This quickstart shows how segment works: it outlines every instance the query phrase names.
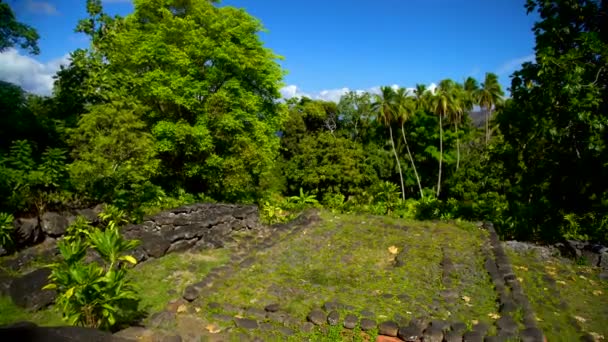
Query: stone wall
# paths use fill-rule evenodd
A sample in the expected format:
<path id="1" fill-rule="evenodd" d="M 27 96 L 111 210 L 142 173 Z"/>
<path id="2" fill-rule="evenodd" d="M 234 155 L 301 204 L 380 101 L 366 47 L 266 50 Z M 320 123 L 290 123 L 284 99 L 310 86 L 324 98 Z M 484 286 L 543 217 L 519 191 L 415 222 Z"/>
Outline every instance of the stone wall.
<path id="1" fill-rule="evenodd" d="M 172 252 L 201 249 L 218 248 L 234 240 L 231 234 L 243 230 L 257 230 L 265 227 L 259 223 L 258 207 L 251 205 L 208 204 L 195 204 L 163 212 L 145 219 L 142 224 L 130 225 L 121 228 L 125 238 L 141 240 L 141 245 L 132 253 L 138 261 L 159 257 Z M 27 231 L 29 240 L 20 240 L 31 242 L 43 241 L 42 242 L 0 262 L 0 295 L 9 294 L 16 304 L 29 309 L 36 310 L 53 303 L 54 295 L 50 295 L 50 291 L 42 291 L 48 276 L 48 269 L 38 269 L 27 273 L 38 262 L 50 263 L 58 256 L 57 241 L 65 232 L 65 228 L 76 216 L 71 213 L 47 213 L 41 219 L 39 224 L 32 222 L 25 231 L 23 222 L 30 222 L 22 219 L 16 220 L 23 232 Z M 97 209 L 87 209 L 85 217 L 92 221 L 96 219 Z M 86 257 L 93 259 L 99 258 L 93 251 Z M 18 278 L 12 277 L 14 273 L 26 274 Z"/>
<path id="2" fill-rule="evenodd" d="M 257 207 L 252 205 L 206 204 L 195 204 L 163 212 L 155 216 L 145 219 L 143 223 L 138 225 L 130 225 L 123 228 L 123 233 L 126 238 L 141 240 L 141 245 L 136 250 L 134 255 L 139 262 L 152 257 L 157 258 L 171 252 L 222 247 L 227 243 L 232 241 L 231 233 L 243 230 L 255 230 L 261 227 Z"/>

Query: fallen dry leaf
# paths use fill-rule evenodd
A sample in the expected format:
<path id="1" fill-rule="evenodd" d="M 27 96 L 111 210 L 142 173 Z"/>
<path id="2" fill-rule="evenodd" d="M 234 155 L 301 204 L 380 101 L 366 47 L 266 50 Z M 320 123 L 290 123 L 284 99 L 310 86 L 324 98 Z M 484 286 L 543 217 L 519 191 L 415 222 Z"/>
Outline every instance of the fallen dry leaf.
<path id="1" fill-rule="evenodd" d="M 177 313 L 183 313 L 187 311 L 187 306 L 183 304 L 181 305 L 179 305 L 177 309 Z"/>
<path id="2" fill-rule="evenodd" d="M 222 330 L 216 325 L 214 324 L 210 324 L 206 326 L 206 330 L 211 333 L 214 334 L 218 333 Z"/>
<path id="3" fill-rule="evenodd" d="M 389 253 L 395 255 L 393 254 L 397 254 L 399 251 L 399 250 L 396 246 L 390 246 L 388 249 Z"/>
<path id="4" fill-rule="evenodd" d="M 580 316 L 574 316 L 574 318 L 578 321 L 582 323 L 585 323 L 586 321 L 586 319 Z"/>
<path id="5" fill-rule="evenodd" d="M 487 315 L 491 318 L 496 320 L 500 318 L 501 316 L 499 314 L 495 313 L 490 313 Z"/>
<path id="6" fill-rule="evenodd" d="M 461 298 L 467 303 L 469 303 L 471 299 L 471 298 L 467 296 L 462 296 Z"/>
<path id="7" fill-rule="evenodd" d="M 591 293 L 593 293 L 593 295 L 598 296 L 602 295 L 604 293 L 600 290 L 595 290 Z"/>
<path id="8" fill-rule="evenodd" d="M 470 322 L 474 325 L 478 324 L 480 322 L 477 320 L 473 320 Z"/>
<path id="9" fill-rule="evenodd" d="M 562 285 L 566 285 L 566 282 L 562 280 L 559 280 L 555 282 L 557 282 L 557 283 Z"/>
<path id="10" fill-rule="evenodd" d="M 579 275 L 579 279 L 580 278 L 584 280 L 588 279 L 584 276 L 582 275 Z"/>

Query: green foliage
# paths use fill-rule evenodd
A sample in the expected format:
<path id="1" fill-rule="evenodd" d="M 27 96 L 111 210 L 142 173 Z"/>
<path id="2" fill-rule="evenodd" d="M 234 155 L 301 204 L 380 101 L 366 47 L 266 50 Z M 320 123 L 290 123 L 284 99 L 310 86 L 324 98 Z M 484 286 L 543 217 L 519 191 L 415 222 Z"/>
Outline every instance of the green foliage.
<path id="1" fill-rule="evenodd" d="M 65 239 L 57 243 L 62 258 L 60 262 L 49 265 L 52 270 L 49 283 L 44 289 L 54 289 L 58 291 L 57 304 L 63 315 L 64 320 L 70 324 L 109 330 L 121 324 L 128 323 L 138 315 L 137 307 L 139 299 L 131 281 L 127 279 L 127 264 L 135 264 L 136 260 L 127 253 L 136 247 L 139 242 L 134 240 L 125 240 L 118 231 L 118 227 L 110 224 L 105 230 L 95 228 L 86 233 L 80 232 L 74 227 L 70 231 L 78 234 Z M 101 263 L 91 262 L 87 264 L 84 260 L 88 248 L 94 250 L 102 259 Z M 86 224 L 81 220 L 78 224 L 82 229 Z"/>
<path id="2" fill-rule="evenodd" d="M 322 204 L 327 208 L 334 210 L 341 210 L 345 202 L 346 197 L 343 194 L 339 193 L 332 193 L 328 192 L 323 195 Z"/>
<path id="3" fill-rule="evenodd" d="M 305 207 L 309 205 L 314 205 L 319 203 L 315 195 L 309 194 L 304 192 L 302 187 L 299 190 L 299 196 L 293 196 L 289 197 L 289 201 L 293 203 L 298 207 Z"/>
<path id="4" fill-rule="evenodd" d="M 28 49 L 31 53 L 36 54 L 40 52 L 37 43 L 39 36 L 35 29 L 30 26 L 17 21 L 11 8 L 7 3 L 0 2 L 0 53 L 11 47 L 18 46 L 23 49 Z"/>
<path id="5" fill-rule="evenodd" d="M 289 220 L 290 215 L 279 206 L 266 201 L 262 206 L 261 221 L 268 224 L 273 224 L 285 222 Z"/>
<path id="6" fill-rule="evenodd" d="M 48 204 L 61 205 L 70 197 L 61 189 L 66 181 L 65 151 L 57 148 L 46 148 L 39 161 L 35 160 L 31 143 L 25 140 L 17 140 L 10 146 L 10 153 L 6 156 L 0 155 L 0 174 L 4 176 L 0 182 L 0 187 L 6 201 L 4 205 L 14 210 L 30 210 L 35 209 L 37 213 L 42 213 Z"/>
<path id="7" fill-rule="evenodd" d="M 504 166 L 503 180 L 513 185 L 505 194 L 509 205 L 508 212 L 516 237 L 522 239 L 556 240 L 563 234 L 570 236 L 585 235 L 593 239 L 606 239 L 599 231 L 580 231 L 573 222 L 590 215 L 599 219 L 608 213 L 608 183 L 603 175 L 608 173 L 608 165 L 605 158 L 608 144 L 607 92 L 608 44 L 602 24 L 604 20 L 599 1 L 567 1 L 553 2 L 530 0 L 526 5 L 528 12 L 537 11 L 541 19 L 533 26 L 536 39 L 535 62 L 525 63 L 521 70 L 514 73 L 511 86 L 512 98 L 497 114 L 496 121 L 505 140 L 496 158 Z M 564 215 L 574 215 L 575 219 L 564 220 Z"/>
<path id="8" fill-rule="evenodd" d="M 84 241 L 88 236 L 88 235 L 93 228 L 88 220 L 84 217 L 79 215 L 71 224 L 67 227 L 66 232 L 64 239 L 66 242 L 70 242 L 78 240 Z"/>
<path id="9" fill-rule="evenodd" d="M 0 213 L 0 247 L 5 248 L 3 249 L 10 250 L 13 246 L 14 242 L 13 238 L 14 228 L 13 222 L 15 218 L 10 214 L 4 213 Z"/>
<path id="10" fill-rule="evenodd" d="M 129 222 L 127 215 L 125 211 L 115 206 L 111 205 L 105 204 L 101 213 L 99 213 L 99 217 L 103 223 L 107 225 L 107 229 L 116 229 L 120 226 Z"/>

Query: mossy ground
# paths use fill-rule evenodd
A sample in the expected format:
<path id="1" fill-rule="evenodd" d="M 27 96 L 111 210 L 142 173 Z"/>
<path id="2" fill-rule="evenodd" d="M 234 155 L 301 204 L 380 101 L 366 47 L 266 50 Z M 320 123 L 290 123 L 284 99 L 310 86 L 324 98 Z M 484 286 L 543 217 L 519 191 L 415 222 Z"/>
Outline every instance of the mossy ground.
<path id="1" fill-rule="evenodd" d="M 405 321 L 415 317 L 423 317 L 465 322 L 471 324 L 476 320 L 491 323 L 490 314 L 497 312 L 496 295 L 483 265 L 482 247 L 486 240 L 486 232 L 468 224 L 409 221 L 380 217 L 341 215 L 323 212 L 322 222 L 283 239 L 270 248 L 257 253 L 254 263 L 222 281 L 212 292 L 196 303 L 203 308 L 210 302 L 225 303 L 238 307 L 262 308 L 270 303 L 279 303 L 288 314 L 303 323 L 311 309 L 320 307 L 327 301 L 337 301 L 352 307 L 348 310 L 339 310 L 342 318 L 347 313 L 359 314 L 362 310 L 373 311 L 378 321 L 388 320 Z M 446 252 L 456 267 L 449 290 L 458 292 L 458 297 L 454 303 L 445 303 L 439 293 L 447 288 L 442 282 L 441 260 Z M 395 254 L 388 249 L 393 246 L 404 255 L 402 267 L 395 267 Z M 201 310 L 200 314 L 205 320 L 213 321 L 212 314 L 225 313 L 220 310 Z M 348 340 L 359 340 L 351 336 Z M 296 339 L 305 337 L 297 334 Z"/>
<path id="2" fill-rule="evenodd" d="M 216 249 L 195 253 L 173 253 L 161 258 L 147 261 L 130 271 L 129 276 L 133 281 L 138 290 L 142 300 L 140 304 L 141 309 L 151 313 L 161 311 L 167 304 L 170 300 L 180 296 L 183 292 L 186 286 L 198 281 L 208 273 L 215 267 L 225 264 L 229 258 L 228 251 L 223 249 Z"/>
<path id="3" fill-rule="evenodd" d="M 300 332 L 298 328 L 312 309 L 321 307 L 325 302 L 338 301 L 351 307 L 338 310 L 342 319 L 348 312 L 360 316 L 362 310 L 374 312 L 376 321 L 393 320 L 398 322 L 417 317 L 464 322 L 471 326 L 476 320 L 492 324 L 491 314 L 497 313 L 496 295 L 484 266 L 484 250 L 487 246 L 487 232 L 467 223 L 423 222 L 357 215 L 344 215 L 322 212 L 320 222 L 292 234 L 278 233 L 274 246 L 252 253 L 253 261 L 246 267 L 237 267 L 231 275 L 219 278 L 211 290 L 201 292 L 201 297 L 191 305 L 199 309 L 193 313 L 203 321 L 224 329 L 230 327 L 235 341 L 240 339 L 240 333 L 262 337 L 270 341 L 374 341 L 377 331 L 362 333 L 358 327 L 351 331 L 338 327 L 317 328 L 311 333 Z M 520 255 L 509 252 L 512 262 L 539 319 L 539 325 L 550 340 L 578 340 L 583 332 L 608 337 L 608 327 L 603 318 L 608 316 L 608 283 L 597 280 L 597 270 L 557 260 L 540 262 L 534 255 Z M 143 263 L 131 271 L 130 276 L 140 290 L 142 309 L 150 313 L 162 310 L 170 300 L 180 297 L 186 286 L 202 279 L 214 267 L 226 264 L 230 259 L 230 248 L 193 253 L 176 253 Z M 295 335 L 278 337 L 281 324 L 269 322 L 275 329 L 247 331 L 233 327 L 233 323 L 215 320 L 216 314 L 248 316 L 246 312 L 229 312 L 224 307 L 209 309 L 211 301 L 233 307 L 263 309 L 267 304 L 277 303 L 293 320 L 285 324 L 295 330 Z M 61 317 L 52 307 L 33 314 L 18 308 L 4 296 L 0 300 L 0 325 L 27 319 L 41 325 L 61 325 Z M 454 266 L 449 283 L 445 283 L 441 262 L 444 257 L 450 258 Z M 454 301 L 446 301 L 440 294 L 446 290 L 454 291 L 458 296 Z M 403 264 L 397 268 L 394 261 L 398 254 Z"/>
<path id="4" fill-rule="evenodd" d="M 129 276 L 133 281 L 141 298 L 140 309 L 150 313 L 161 311 L 166 305 L 168 301 L 181 295 L 186 286 L 196 281 L 206 274 L 213 268 L 227 262 L 229 258 L 228 250 L 217 249 L 196 253 L 173 253 L 159 259 L 150 260 L 129 271 Z M 9 297 L 0 296 L 0 325 L 28 320 L 42 326 L 65 325 L 61 318 L 61 315 L 54 306 L 32 313 L 15 305 Z"/>
<path id="5" fill-rule="evenodd" d="M 608 282 L 599 280 L 598 275 L 599 270 L 595 268 L 576 264 L 569 260 L 560 259 L 540 260 L 532 253 L 519 254 L 507 249 L 512 262 L 515 273 L 522 283 L 524 291 L 531 303 L 536 314 L 539 326 L 544 332 L 549 341 L 573 341 L 580 340 L 582 334 L 587 333 L 593 335 L 598 340 L 608 338 Z"/>

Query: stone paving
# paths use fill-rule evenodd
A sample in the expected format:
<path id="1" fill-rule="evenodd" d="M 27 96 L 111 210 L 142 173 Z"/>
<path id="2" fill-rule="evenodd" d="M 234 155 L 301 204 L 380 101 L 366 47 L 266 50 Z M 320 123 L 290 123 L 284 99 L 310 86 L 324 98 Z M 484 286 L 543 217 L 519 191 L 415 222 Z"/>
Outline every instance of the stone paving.
<path id="1" fill-rule="evenodd" d="M 210 302 L 204 307 L 200 298 L 214 291 L 215 285 L 236 272 L 241 267 L 247 267 L 255 263 L 255 252 L 273 246 L 276 242 L 300 231 L 303 227 L 313 224 L 319 220 L 317 213 L 313 211 L 305 213 L 292 223 L 281 225 L 275 225 L 255 239 L 247 240 L 233 246 L 234 253 L 229 264 L 216 268 L 201 280 L 187 287 L 180 298 L 168 303 L 165 311 L 152 315 L 146 328 L 132 328 L 119 332 L 117 336 L 147 340 L 152 335 L 159 341 L 194 341 L 204 340 L 215 341 L 244 340 L 258 341 L 255 331 L 269 332 L 278 339 L 286 339 L 298 333 L 307 333 L 315 331 L 326 331 L 331 327 L 340 326 L 348 330 L 357 329 L 378 334 L 377 341 L 496 341 L 519 340 L 529 342 L 544 341 L 543 333 L 537 326 L 531 306 L 514 274 L 510 263 L 491 224 L 483 224 L 489 233 L 488 245 L 485 251 L 486 258 L 485 267 L 492 280 L 499 306 L 500 318 L 496 318 L 494 328 L 483 322 L 470 326 L 464 323 L 418 317 L 408 320 L 397 317 L 393 320 L 379 320 L 373 312 L 366 310 L 357 311 L 350 305 L 336 301 L 325 302 L 310 310 L 305 321 L 296 319 L 283 309 L 285 303 L 274 303 L 259 307 L 240 307 L 227 303 Z M 455 302 L 458 297 L 457 286 L 452 276 L 457 270 L 450 248 L 442 248 L 443 257 L 441 261 L 442 281 L 446 289 L 440 295 L 447 303 Z M 205 321 L 195 315 L 202 310 L 218 313 L 213 314 L 210 321 Z M 395 267 L 400 267 L 407 254 L 405 247 L 395 258 Z M 397 296 L 390 294 L 383 294 L 385 298 Z M 229 328 L 219 328 L 228 324 Z"/>

